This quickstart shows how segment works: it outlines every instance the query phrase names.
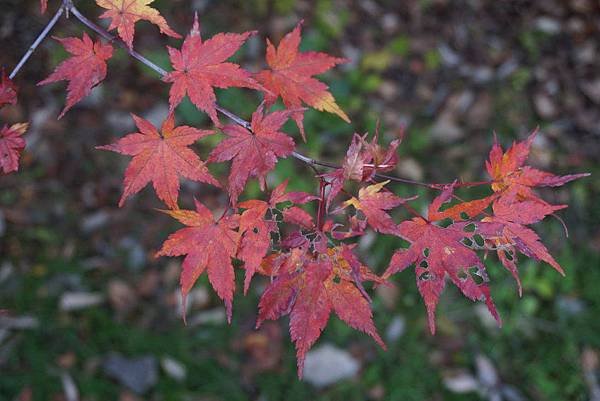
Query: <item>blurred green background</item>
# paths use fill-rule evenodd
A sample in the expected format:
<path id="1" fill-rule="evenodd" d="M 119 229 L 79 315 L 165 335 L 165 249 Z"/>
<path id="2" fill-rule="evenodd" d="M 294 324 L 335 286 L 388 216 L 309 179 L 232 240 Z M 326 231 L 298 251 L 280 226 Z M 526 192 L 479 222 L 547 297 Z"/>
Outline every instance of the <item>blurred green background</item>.
<path id="1" fill-rule="evenodd" d="M 203 277 L 191 297 L 186 327 L 181 320 L 177 285 L 180 260 L 152 256 L 177 223 L 153 210 L 162 206 L 148 187 L 121 209 L 116 208 L 127 158 L 93 150 L 133 130 L 130 111 L 158 123 L 167 113 L 168 86 L 119 49 L 110 61 L 107 80 L 60 121 L 55 120 L 64 103 L 65 85 L 37 86 L 67 54 L 55 41 L 47 40 L 15 80 L 20 89 L 20 104 L 0 111 L 1 123 L 31 121 L 20 173 L 0 177 L 0 309 L 6 310 L 0 318 L 0 400 L 263 400 L 553 400 L 600 400 L 600 304 L 598 299 L 600 280 L 600 180 L 600 5 L 594 0 L 501 1 L 433 0 L 382 1 L 368 0 L 259 0 L 255 1 L 157 0 L 153 4 L 180 34 L 188 32 L 196 9 L 200 14 L 203 36 L 258 29 L 259 33 L 234 58 L 252 72 L 263 68 L 265 37 L 277 41 L 304 18 L 302 50 L 321 50 L 352 61 L 321 77 L 353 121 L 349 126 L 333 115 L 310 110 L 306 114 L 307 143 L 301 143 L 294 124 L 285 125 L 306 155 L 330 161 L 340 161 L 353 133 L 373 132 L 378 123 L 386 144 L 405 130 L 396 176 L 431 182 L 485 179 L 483 165 L 495 133 L 505 146 L 537 126 L 542 130 L 534 143 L 529 163 L 554 173 L 591 172 L 593 176 L 540 194 L 552 203 L 568 203 L 570 207 L 560 214 L 569 227 L 569 238 L 554 218 L 535 227 L 567 274 L 563 279 L 550 266 L 520 258 L 524 295 L 519 299 L 515 282 L 491 254 L 487 259 L 493 296 L 505 323 L 496 328 L 481 305 L 470 303 L 449 285 L 438 308 L 438 334 L 429 335 L 424 307 L 410 271 L 397 276 L 392 287 L 377 289 L 374 299 L 375 320 L 390 349 L 386 352 L 333 317 L 318 343 L 312 362 L 317 376 L 299 382 L 286 319 L 253 331 L 257 300 L 265 282 L 255 281 L 249 295 L 235 297 L 233 323 L 227 326 L 222 306 Z M 3 0 L 0 5 L 0 62 L 10 71 L 51 16 L 39 16 L 38 1 Z M 164 45 L 179 46 L 181 42 L 160 36 L 156 27 L 142 21 L 136 27 L 135 48 L 163 67 L 169 67 Z M 361 259 L 381 273 L 400 242 L 393 237 L 366 235 L 359 243 Z M 269 180 L 274 185 L 289 177 L 292 189 L 315 190 L 312 171 L 294 160 L 282 160 Z M 217 92 L 221 104 L 247 119 L 261 100 L 253 91 L 230 89 Z M 219 209 L 227 200 L 211 187 L 184 182 L 181 207 L 190 207 L 194 196 Z M 177 110 L 178 122 L 209 128 L 209 120 L 186 101 Z M 422 210 L 435 193 L 406 185 L 392 186 L 399 195 L 420 195 L 414 206 Z M 80 35 L 83 27 L 74 20 L 62 20 L 52 33 L 58 37 Z M 97 18 L 101 11 L 90 1 L 75 2 L 88 17 Z M 351 377 L 320 385 L 333 370 L 357 372 Z M 221 136 L 203 140 L 197 147 L 203 158 Z M 485 191 L 461 189 L 460 196 L 475 197 Z M 225 164 L 210 167 L 216 174 L 227 172 Z M 254 184 L 246 196 L 260 196 Z M 49 0 L 51 14 L 59 1 Z M 396 221 L 408 216 L 399 210 Z"/>

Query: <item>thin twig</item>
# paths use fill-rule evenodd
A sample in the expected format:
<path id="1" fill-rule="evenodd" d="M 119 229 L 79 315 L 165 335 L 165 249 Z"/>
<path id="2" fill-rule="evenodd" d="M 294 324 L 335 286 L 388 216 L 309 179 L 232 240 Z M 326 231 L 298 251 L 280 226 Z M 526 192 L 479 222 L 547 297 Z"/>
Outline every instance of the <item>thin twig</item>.
<path id="1" fill-rule="evenodd" d="M 307 164 L 312 165 L 320 166 L 328 168 L 337 169 L 341 167 L 337 165 L 332 163 L 316 160 L 295 151 L 291 153 L 293 157 Z"/>
<path id="2" fill-rule="evenodd" d="M 231 112 L 217 105 L 216 110 L 224 115 L 237 124 L 249 130 L 251 130 L 251 123 L 245 120 Z"/>
<path id="3" fill-rule="evenodd" d="M 61 6 L 54 15 L 52 19 L 48 23 L 43 30 L 36 39 L 9 75 L 9 79 L 13 79 L 25 64 L 36 49 L 40 44 L 47 36 L 63 14 L 65 10 L 64 4 Z"/>

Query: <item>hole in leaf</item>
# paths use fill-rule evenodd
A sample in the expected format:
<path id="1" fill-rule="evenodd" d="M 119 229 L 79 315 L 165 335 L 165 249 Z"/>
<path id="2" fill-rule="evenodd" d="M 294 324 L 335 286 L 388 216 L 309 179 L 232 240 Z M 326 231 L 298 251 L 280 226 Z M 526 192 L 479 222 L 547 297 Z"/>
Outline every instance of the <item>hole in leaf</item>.
<path id="1" fill-rule="evenodd" d="M 467 232 L 474 232 L 476 229 L 476 225 L 474 223 L 470 223 L 464 227 L 464 231 Z"/>
<path id="2" fill-rule="evenodd" d="M 508 260 L 512 261 L 514 260 L 514 256 L 512 252 L 508 251 L 505 252 L 505 256 Z"/>
<path id="3" fill-rule="evenodd" d="M 462 269 L 458 272 L 457 277 L 462 281 L 466 281 L 468 277 L 468 274 L 464 271 L 466 270 Z"/>
<path id="4" fill-rule="evenodd" d="M 427 268 L 429 267 L 428 262 L 425 260 L 424 260 L 420 262 L 419 266 L 426 269 Z"/>
<path id="5" fill-rule="evenodd" d="M 432 279 L 433 277 L 433 276 L 430 272 L 426 271 L 419 275 L 418 279 L 422 281 L 427 281 Z"/>
<path id="6" fill-rule="evenodd" d="M 258 234 L 259 232 L 258 228 L 256 227 L 254 227 L 253 230 L 252 230 L 254 234 Z"/>
<path id="7" fill-rule="evenodd" d="M 483 284 L 485 280 L 483 276 L 482 275 L 481 270 L 478 266 L 473 266 L 469 268 L 469 273 L 473 279 L 476 284 L 479 285 Z"/>
<path id="8" fill-rule="evenodd" d="M 425 248 L 423 251 L 423 255 L 426 257 L 429 257 L 430 253 L 430 249 L 429 248 Z"/>
<path id="9" fill-rule="evenodd" d="M 448 227 L 449 225 L 453 223 L 452 219 L 448 218 L 446 218 L 438 222 L 438 225 L 444 228 Z"/>
<path id="10" fill-rule="evenodd" d="M 463 220 L 467 220 L 469 219 L 469 215 L 465 212 L 461 212 L 460 214 L 460 218 Z"/>
<path id="11" fill-rule="evenodd" d="M 339 284 L 341 282 L 341 278 L 340 277 L 336 275 L 333 279 L 333 282 L 337 284 Z"/>
<path id="12" fill-rule="evenodd" d="M 477 234 L 476 233 L 473 237 L 473 239 L 478 246 L 483 247 L 484 243 L 484 239 L 481 235 Z"/>
<path id="13" fill-rule="evenodd" d="M 465 238 L 462 239 L 462 243 L 466 246 L 468 247 L 472 247 L 474 243 L 473 242 L 471 239 L 465 237 Z"/>

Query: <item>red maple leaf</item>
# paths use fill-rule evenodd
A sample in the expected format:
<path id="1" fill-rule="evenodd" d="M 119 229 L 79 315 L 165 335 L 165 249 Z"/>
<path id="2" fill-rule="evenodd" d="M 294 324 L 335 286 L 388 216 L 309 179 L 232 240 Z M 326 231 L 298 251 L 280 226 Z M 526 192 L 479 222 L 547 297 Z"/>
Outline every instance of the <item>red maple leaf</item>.
<path id="1" fill-rule="evenodd" d="M 418 217 L 402 222 L 398 227 L 398 234 L 412 244 L 408 249 L 401 249 L 395 252 L 383 277 L 385 279 L 396 273 L 402 271 L 414 263 L 418 289 L 425 302 L 431 332 L 435 334 L 435 310 L 446 282 L 446 278 L 450 279 L 468 299 L 484 301 L 492 315 L 501 323 L 487 284 L 489 280 L 484 266 L 475 251 L 466 246 L 462 241 L 472 233 L 465 232 L 463 225 L 443 227 L 436 225 L 436 214 L 442 204 L 449 200 L 452 195 L 453 187 L 449 186 L 430 205 L 428 213 L 428 220 Z"/>
<path id="2" fill-rule="evenodd" d="M 525 141 L 514 142 L 510 148 L 504 153 L 496 139 L 489 156 L 489 160 L 485 162 L 488 174 L 493 178 L 492 189 L 495 192 L 509 192 L 516 191 L 518 200 L 525 199 L 538 198 L 531 189 L 533 187 L 540 187 L 549 186 L 554 187 L 561 186 L 569 182 L 589 175 L 589 173 L 576 174 L 559 176 L 524 165 L 529 155 L 531 145 L 538 131 L 534 130 Z"/>
<path id="3" fill-rule="evenodd" d="M 493 215 L 484 217 L 481 221 L 476 223 L 473 235 L 480 234 L 485 241 L 485 247 L 496 251 L 502 264 L 514 277 L 518 285 L 519 295 L 522 295 L 522 288 L 517 267 L 517 251 L 533 259 L 545 261 L 561 274 L 564 275 L 564 271 L 552 256 L 534 231 L 526 226 L 540 221 L 548 215 L 567 207 L 567 205 L 552 205 L 536 198 L 518 201 L 518 188 L 513 188 L 492 204 Z"/>
<path id="4" fill-rule="evenodd" d="M 349 118 L 336 103 L 334 98 L 328 90 L 328 86 L 311 76 L 322 74 L 336 65 L 347 62 L 347 60 L 330 56 L 324 53 L 316 52 L 306 52 L 302 53 L 298 51 L 301 38 L 301 23 L 299 23 L 292 32 L 288 33 L 281 41 L 277 49 L 267 38 L 266 59 L 270 69 L 264 70 L 257 74 L 257 80 L 272 93 L 265 93 L 265 99 L 268 105 L 273 104 L 280 95 L 287 109 L 299 109 L 303 103 L 321 111 L 325 111 L 336 114 L 349 124 Z M 303 115 L 302 111 L 296 111 L 293 116 L 304 139 Z"/>
<path id="5" fill-rule="evenodd" d="M 241 34 L 227 33 L 220 33 L 207 40 L 202 41 L 197 14 L 191 32 L 186 38 L 180 50 L 168 47 L 170 58 L 174 71 L 164 76 L 163 81 L 172 83 L 169 100 L 171 112 L 178 105 L 187 94 L 194 105 L 207 113 L 215 125 L 220 126 L 216 109 L 216 98 L 213 88 L 243 87 L 261 90 L 265 89 L 252 78 L 250 73 L 243 69 L 237 64 L 225 61 L 233 55 L 255 31 Z"/>
<path id="6" fill-rule="evenodd" d="M 18 170 L 20 153 L 25 147 L 26 143 L 22 136 L 26 131 L 28 127 L 28 123 L 20 123 L 9 126 L 5 125 L 0 131 L 0 170 L 7 174 Z"/>
<path id="7" fill-rule="evenodd" d="M 184 210 L 170 210 L 164 211 L 187 226 L 170 235 L 156 256 L 177 256 L 186 255 L 182 265 L 180 280 L 182 295 L 185 304 L 185 298 L 201 274 L 206 270 L 211 285 L 225 304 L 228 320 L 231 321 L 233 295 L 235 288 L 235 279 L 232 261 L 238 249 L 240 234 L 235 230 L 239 224 L 239 215 L 235 214 L 223 217 L 215 221 L 211 212 L 201 203 L 195 200 L 196 211 Z"/>
<path id="8" fill-rule="evenodd" d="M 380 183 L 371 185 L 360 189 L 358 199 L 354 197 L 343 203 L 342 208 L 352 205 L 356 210 L 360 210 L 364 215 L 368 224 L 375 230 L 382 233 L 387 234 L 397 235 L 398 226 L 387 212 L 388 211 L 404 203 L 410 199 L 404 199 L 399 197 L 388 191 L 381 191 L 389 181 L 385 181 Z"/>
<path id="9" fill-rule="evenodd" d="M 350 263 L 344 257 L 342 248 L 330 248 L 327 252 L 314 257 L 307 255 L 305 250 L 296 248 L 288 254 L 281 255 L 277 267 L 278 271 L 270 273 L 276 276 L 261 297 L 257 322 L 258 328 L 265 319 L 275 320 L 290 313 L 290 335 L 296 346 L 298 374 L 302 378 L 305 355 L 318 338 L 328 322 L 330 314 L 334 312 L 342 320 L 355 329 L 370 335 L 381 347 L 385 346 L 374 325 L 369 301 L 356 284 Z M 360 280 L 378 279 L 364 268 L 361 272 Z"/>
<path id="10" fill-rule="evenodd" d="M 125 173 L 123 194 L 119 202 L 120 208 L 129 196 L 134 195 L 151 181 L 158 196 L 170 209 L 178 209 L 179 175 L 192 180 L 204 182 L 220 187 L 219 183 L 209 172 L 205 164 L 188 146 L 206 136 L 214 134 L 212 130 L 201 130 L 187 126 L 175 127 L 173 113 L 164 122 L 160 132 L 147 120 L 132 114 L 139 131 L 127 135 L 114 144 L 96 147 L 97 149 L 108 150 L 133 157 Z"/>
<path id="11" fill-rule="evenodd" d="M 96 0 L 97 5 L 108 10 L 99 17 L 105 19 L 110 19 L 109 30 L 117 29 L 118 35 L 126 44 L 131 50 L 133 47 L 133 42 L 135 30 L 134 24 L 140 20 L 146 20 L 158 26 L 161 33 L 176 38 L 182 37 L 170 28 L 165 20 L 156 9 L 147 6 L 155 0 Z"/>
<path id="12" fill-rule="evenodd" d="M 211 153 L 208 159 L 209 162 L 221 162 L 233 160 L 229 177 L 229 186 L 228 190 L 231 202 L 235 205 L 238 197 L 245 187 L 247 180 L 251 177 L 257 177 L 262 191 L 265 189 L 265 182 L 266 176 L 275 166 L 279 158 L 289 156 L 294 150 L 295 144 L 292 138 L 279 130 L 294 111 L 289 110 L 277 111 L 264 115 L 262 105 L 252 114 L 251 131 L 238 125 L 226 125 L 223 130 L 227 136 Z"/>
<path id="13" fill-rule="evenodd" d="M 55 40 L 59 41 L 72 56 L 68 59 L 62 62 L 48 78 L 38 83 L 38 85 L 43 85 L 64 80 L 69 81 L 66 105 L 64 109 L 59 116 L 59 119 L 75 104 L 90 93 L 93 87 L 99 84 L 106 76 L 107 70 L 106 61 L 113 55 L 113 47 L 109 44 L 104 44 L 98 40 L 95 44 L 85 32 L 82 39 L 72 37 L 63 39 L 54 37 Z"/>
<path id="14" fill-rule="evenodd" d="M 0 82 L 0 107 L 6 104 L 10 104 L 13 105 L 17 103 L 17 88 L 13 82 L 5 74 L 4 68 L 2 71 Z"/>

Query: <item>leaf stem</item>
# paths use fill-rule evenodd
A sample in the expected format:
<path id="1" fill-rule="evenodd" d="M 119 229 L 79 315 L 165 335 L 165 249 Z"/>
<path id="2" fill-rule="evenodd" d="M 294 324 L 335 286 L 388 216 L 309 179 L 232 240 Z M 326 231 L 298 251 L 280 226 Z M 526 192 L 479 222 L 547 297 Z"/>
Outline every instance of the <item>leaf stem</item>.
<path id="1" fill-rule="evenodd" d="M 317 218 L 317 228 L 321 233 L 324 225 L 325 209 L 326 202 L 325 197 L 325 191 L 328 184 L 325 181 L 322 177 L 319 177 L 319 184 L 320 186 L 319 195 L 318 211 Z"/>
<path id="2" fill-rule="evenodd" d="M 28 49 L 9 75 L 9 79 L 13 79 L 18 73 L 28 60 L 40 44 L 47 36 L 63 14 L 65 10 L 64 2 L 48 23 L 43 30 L 38 36 L 32 45 Z"/>

